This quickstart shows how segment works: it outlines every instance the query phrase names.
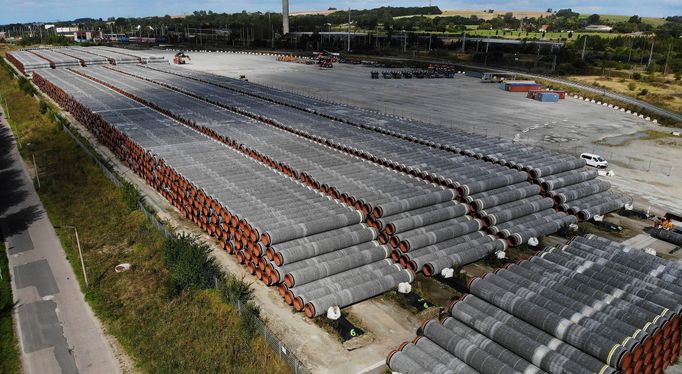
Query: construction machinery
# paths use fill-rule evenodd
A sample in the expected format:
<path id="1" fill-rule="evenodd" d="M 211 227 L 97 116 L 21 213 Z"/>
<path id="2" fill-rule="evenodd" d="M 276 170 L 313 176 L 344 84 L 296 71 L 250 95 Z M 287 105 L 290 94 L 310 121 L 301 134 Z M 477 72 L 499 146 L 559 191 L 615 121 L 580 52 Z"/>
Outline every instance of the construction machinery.
<path id="1" fill-rule="evenodd" d="M 187 62 L 187 60 L 191 60 L 191 58 L 182 51 L 175 54 L 173 61 L 174 64 L 186 64 Z"/>

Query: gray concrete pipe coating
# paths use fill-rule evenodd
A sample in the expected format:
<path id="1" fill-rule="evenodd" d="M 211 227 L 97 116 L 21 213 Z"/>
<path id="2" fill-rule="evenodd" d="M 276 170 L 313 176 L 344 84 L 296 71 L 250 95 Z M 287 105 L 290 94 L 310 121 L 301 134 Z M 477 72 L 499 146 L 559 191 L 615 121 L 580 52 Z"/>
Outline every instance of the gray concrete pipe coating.
<path id="1" fill-rule="evenodd" d="M 472 213 L 480 218 L 488 215 L 496 213 L 501 212 L 523 206 L 530 203 L 543 199 L 544 197 L 540 195 L 533 195 L 519 200 L 513 201 L 485 209 Z"/>
<path id="2" fill-rule="evenodd" d="M 517 183 L 497 188 L 465 196 L 459 198 L 464 202 L 469 203 L 475 199 L 497 194 L 508 191 L 515 190 L 519 188 L 525 187 L 532 184 L 526 180 Z"/>
<path id="3" fill-rule="evenodd" d="M 411 251 L 401 254 L 408 259 L 415 259 L 420 257 L 425 256 L 443 249 L 456 246 L 470 241 L 477 241 L 481 238 L 485 237 L 487 235 L 481 231 L 475 231 L 475 232 L 455 238 L 451 239 L 432 245 Z"/>
<path id="4" fill-rule="evenodd" d="M 582 210 L 577 213 L 578 218 L 585 221 L 597 215 L 601 215 L 622 208 L 626 204 L 632 201 L 632 199 L 624 197 L 614 200 L 608 201 L 602 204 L 585 209 Z"/>
<path id="5" fill-rule="evenodd" d="M 388 246 L 378 246 L 350 254 L 328 261 L 321 261 L 316 264 L 289 272 L 284 279 L 285 284 L 289 287 L 293 287 L 297 284 L 304 284 L 360 266 L 375 262 L 389 257 L 391 251 Z"/>
<path id="6" fill-rule="evenodd" d="M 391 202 L 379 205 L 375 207 L 372 213 L 374 218 L 378 218 L 383 216 L 387 216 L 419 208 L 426 206 L 444 202 L 454 200 L 455 196 L 455 191 L 451 190 L 442 190 L 444 191 L 434 192 L 409 199 Z"/>
<path id="7" fill-rule="evenodd" d="M 474 295 L 468 294 L 461 301 L 451 304 L 450 313 L 452 317 L 465 323 L 490 338 L 495 334 L 503 331 L 509 336 L 519 338 L 519 342 L 528 339 L 531 347 L 536 346 L 536 356 L 528 362 L 534 363 L 541 359 L 540 367 L 553 367 L 550 365 L 559 365 L 558 372 L 564 372 L 560 369 L 565 363 L 579 372 L 587 370 L 592 373 L 616 373 L 615 369 L 595 357 L 556 337 L 497 307 Z M 520 345 L 513 340 L 505 339 L 507 343 L 504 347 L 519 355 L 523 353 L 529 346 Z M 499 326 L 501 330 L 493 329 L 491 324 Z M 465 314 L 460 311 L 464 310 L 474 312 Z M 471 324 L 467 323 L 464 319 L 470 319 Z M 488 319 L 488 324 L 480 322 Z M 482 332 L 489 330 L 489 334 Z M 552 368 L 549 372 L 555 372 Z M 569 359 L 565 362 L 564 357 Z"/>
<path id="8" fill-rule="evenodd" d="M 360 223 L 362 224 L 352 225 L 304 237 L 276 244 L 271 246 L 272 250 L 276 252 L 286 249 L 294 247 L 308 244 L 334 237 L 352 233 L 357 231 L 361 231 L 367 229 L 367 225 Z"/>
<path id="9" fill-rule="evenodd" d="M 446 228 L 456 224 L 463 223 L 471 221 L 473 217 L 469 215 L 463 215 L 461 216 L 430 224 L 426 226 L 414 228 L 414 229 L 392 235 L 391 238 L 397 241 L 403 240 L 410 237 L 413 237 L 427 233 L 437 229 Z"/>
<path id="10" fill-rule="evenodd" d="M 646 318 L 656 324 L 661 325 L 672 316 L 672 312 L 667 308 L 649 299 L 629 293 L 619 287 L 598 279 L 595 279 L 534 255 L 529 261 L 519 263 L 519 265 L 527 269 L 538 272 L 545 272 L 545 276 L 549 279 L 568 284 L 579 289 L 592 289 L 606 295 L 619 295 L 621 299 L 636 305 L 649 313 Z M 647 325 L 641 328 L 646 329 Z"/>
<path id="11" fill-rule="evenodd" d="M 554 204 L 551 198 L 544 198 L 539 200 L 533 201 L 523 205 L 486 215 L 482 219 L 486 226 L 491 226 L 496 225 L 499 223 L 506 222 L 519 217 L 526 216 L 530 214 L 552 208 Z"/>
<path id="12" fill-rule="evenodd" d="M 518 183 L 527 180 L 527 174 L 520 172 L 515 172 L 515 173 L 497 176 L 496 177 L 479 181 L 463 184 L 457 187 L 457 192 L 460 197 L 498 188 L 506 185 Z"/>
<path id="13" fill-rule="evenodd" d="M 375 274 L 387 274 L 396 270 L 402 270 L 402 267 L 389 259 L 385 259 L 340 273 L 312 282 L 292 288 L 286 288 L 296 295 L 307 292 L 312 290 L 321 289 L 350 280 L 362 275 L 374 273 Z"/>
<path id="14" fill-rule="evenodd" d="M 444 256 L 427 262 L 423 265 L 422 270 L 426 276 L 432 276 L 438 274 L 444 269 L 450 267 L 458 268 L 465 265 L 472 263 L 493 254 L 498 251 L 504 251 L 507 247 L 506 243 L 502 240 L 494 240 L 494 241 L 473 246 L 473 248 L 466 249 L 458 252 L 450 253 Z"/>
<path id="15" fill-rule="evenodd" d="M 514 233 L 519 232 L 523 230 L 536 227 L 543 224 L 560 220 L 568 216 L 564 213 L 560 212 L 554 212 L 554 213 L 547 215 L 531 220 L 518 224 L 514 224 L 506 225 L 509 223 L 514 221 L 509 221 L 505 223 L 499 224 L 498 229 L 503 226 L 507 228 L 497 231 L 497 236 L 503 238 L 507 239 Z"/>
<path id="16" fill-rule="evenodd" d="M 615 341 L 595 333 L 552 312 L 528 302 L 508 292 L 481 278 L 476 278 L 470 284 L 470 291 L 475 295 L 528 322 L 550 334 L 594 356 L 616 368 L 620 368 L 625 362 L 629 363 L 631 356 L 627 349 Z"/>
<path id="17" fill-rule="evenodd" d="M 618 197 L 617 195 L 609 191 L 606 192 L 602 192 L 580 198 L 572 201 L 557 205 L 557 209 L 567 212 L 569 214 L 575 214 L 585 206 L 591 206 L 594 202 L 601 203 Z"/>
<path id="18" fill-rule="evenodd" d="M 458 223 L 448 227 L 437 229 L 427 233 L 415 236 L 409 237 L 401 241 L 399 247 L 401 251 L 406 252 L 410 250 L 421 248 L 433 244 L 470 233 L 482 229 L 482 221 L 475 219 L 473 219 L 467 222 Z"/>
<path id="19" fill-rule="evenodd" d="M 653 291 L 658 291 L 669 296 L 674 300 L 682 300 L 682 287 L 659 278 L 643 272 L 631 266 L 620 264 L 615 261 L 609 261 L 596 256 L 585 256 L 584 253 L 576 248 L 569 248 L 565 249 L 547 249 L 544 253 L 557 253 L 568 254 L 562 259 L 565 261 L 571 261 L 575 263 L 579 263 L 586 268 L 597 267 L 603 267 L 608 272 L 623 279 L 629 278 L 642 284 L 640 286 Z M 682 304 L 678 304 L 676 309 L 674 301 L 669 308 L 678 313 L 682 312 Z M 554 261 L 559 260 L 556 258 L 552 258 Z"/>
<path id="20" fill-rule="evenodd" d="M 458 202 L 454 201 L 447 201 L 447 202 L 431 205 L 420 208 L 417 209 L 379 218 L 375 218 L 371 215 L 367 218 L 372 220 L 378 225 L 378 229 L 381 230 L 389 223 L 409 217 L 413 215 L 418 215 L 436 210 L 453 206 L 459 204 Z"/>
<path id="21" fill-rule="evenodd" d="M 427 374 L 431 374 L 428 370 L 417 363 L 405 353 L 401 351 L 395 351 L 391 352 L 387 358 L 387 364 L 390 368 L 405 374 L 417 374 L 422 373 Z"/>
<path id="22" fill-rule="evenodd" d="M 643 281 L 649 282 L 650 278 L 656 280 L 655 284 L 670 290 L 682 295 L 682 288 L 679 284 L 682 280 L 682 269 L 675 267 L 674 263 L 671 263 L 672 269 L 658 263 L 658 262 L 651 259 L 653 256 L 640 251 L 643 256 L 639 256 L 633 251 L 629 252 L 625 252 L 618 248 L 611 247 L 609 252 L 604 251 L 593 247 L 588 244 L 573 240 L 570 245 L 560 246 L 558 249 L 595 262 L 601 265 L 614 265 L 620 267 L 624 266 L 623 270 L 636 270 Z M 675 288 L 666 288 L 666 284 Z M 622 271 L 620 268 L 615 269 Z"/>
<path id="23" fill-rule="evenodd" d="M 559 231 L 563 227 L 572 224 L 577 223 L 577 217 L 569 215 L 557 220 L 552 221 L 532 227 L 523 229 L 510 235 L 507 239 L 511 246 L 517 246 L 527 242 L 531 237 L 538 237 Z"/>
<path id="24" fill-rule="evenodd" d="M 425 352 L 426 352 L 435 360 L 437 360 L 442 363 L 445 367 L 450 369 L 455 374 L 477 374 L 475 370 L 459 359 L 426 337 L 421 337 L 417 336 L 414 341 L 417 347 L 421 348 Z"/>
<path id="25" fill-rule="evenodd" d="M 435 374 L 454 374 L 454 372 L 438 361 L 438 360 L 431 356 L 413 343 L 409 342 L 402 347 L 402 351 L 417 363 L 425 368 L 425 371 Z"/>
<path id="26" fill-rule="evenodd" d="M 548 288 L 569 298 L 590 306 L 592 309 L 602 311 L 622 320 L 624 322 L 642 329 L 649 334 L 655 331 L 657 325 L 649 323 L 658 315 L 652 312 L 624 299 L 616 298 L 613 295 L 591 287 L 583 283 L 567 278 L 544 276 L 543 272 L 536 272 L 535 268 L 513 264 L 506 269 L 496 272 L 501 276 L 507 278 L 512 278 L 518 282 L 520 278 L 526 279 L 536 284 L 544 285 Z M 551 270 L 540 268 L 541 270 L 548 274 Z"/>
<path id="27" fill-rule="evenodd" d="M 562 161 L 559 163 L 549 165 L 536 168 L 533 167 L 529 168 L 529 173 L 532 178 L 536 178 L 561 172 L 580 168 L 584 167 L 586 163 L 584 159 L 576 159 Z"/>
<path id="28" fill-rule="evenodd" d="M 376 241 L 369 241 L 334 251 L 295 262 L 282 265 L 283 266 L 272 265 L 272 273 L 274 273 L 278 282 L 283 281 L 286 274 L 296 270 L 302 269 L 317 265 L 321 263 L 332 261 L 349 256 L 353 256 L 366 251 L 377 249 L 381 245 Z M 384 250 L 380 248 L 379 252 L 383 252 Z"/>
<path id="29" fill-rule="evenodd" d="M 521 373 L 514 369 L 469 341 L 465 336 L 458 335 L 444 326 L 438 320 L 429 320 L 422 326 L 421 330 L 423 335 L 456 357 L 482 374 L 494 374 Z"/>
<path id="30" fill-rule="evenodd" d="M 567 291 L 564 287 L 561 292 L 553 287 L 562 288 L 556 282 L 548 282 L 547 286 L 530 279 L 523 277 L 517 273 L 507 269 L 500 269 L 494 273 L 510 284 L 519 287 L 525 288 L 555 302 L 559 303 L 580 313 L 603 322 L 616 329 L 629 334 L 636 340 L 642 340 L 648 333 L 639 329 L 647 322 L 628 316 L 624 316 L 628 311 L 607 304 L 605 300 L 599 300 L 571 290 Z"/>
<path id="31" fill-rule="evenodd" d="M 417 250 L 404 253 L 404 257 L 409 261 L 409 265 L 412 270 L 419 271 L 423 268 L 424 263 L 435 260 L 441 257 L 467 250 L 471 248 L 494 240 L 493 236 L 483 236 L 482 232 L 480 237 L 470 239 L 454 245 L 450 245 L 439 248 L 435 247 L 442 243 L 442 242 L 435 245 L 422 248 Z M 424 249 L 429 249 L 426 251 L 421 251 Z M 475 232 L 480 234 L 480 231 Z M 415 252 L 422 252 L 420 253 L 413 253 Z"/>
<path id="32" fill-rule="evenodd" d="M 650 255 L 639 249 L 634 248 L 596 236 L 592 234 L 574 238 L 570 244 L 577 243 L 586 245 L 590 247 L 593 254 L 598 254 L 605 258 L 616 252 L 623 252 L 637 259 L 637 263 L 645 263 L 652 267 L 656 265 L 661 266 L 666 270 L 661 271 L 661 275 L 671 275 L 677 278 L 682 278 L 682 265 L 672 261 L 666 260 L 657 256 Z M 657 271 L 660 268 L 656 267 Z"/>
<path id="33" fill-rule="evenodd" d="M 324 296 L 320 298 L 312 300 L 306 304 L 304 310 L 307 316 L 311 318 L 321 315 L 327 312 L 328 308 L 334 306 L 344 307 L 366 299 L 383 293 L 398 286 L 399 283 L 407 282 L 410 283 L 414 280 L 415 274 L 410 270 L 404 270 L 397 273 L 389 274 L 376 280 L 364 283 L 345 289 L 340 292 Z"/>
<path id="34" fill-rule="evenodd" d="M 525 362 L 532 364 L 536 371 L 540 369 L 553 373 L 581 373 L 586 374 L 595 372 L 594 370 L 582 366 L 578 363 L 564 356 L 547 346 L 515 330 L 504 323 L 469 305 L 465 301 L 473 296 L 467 295 L 463 301 L 455 302 L 450 309 L 451 317 L 443 322 L 447 326 L 449 320 L 459 321 L 463 324 L 473 327 L 509 351 L 523 358 Z"/>
<path id="35" fill-rule="evenodd" d="M 452 317 L 447 317 L 442 320 L 442 325 L 457 335 L 462 336 L 466 336 L 469 341 L 511 367 L 525 374 L 544 374 L 545 372 L 537 366 L 533 364 L 529 361 L 517 355 L 513 351 L 509 350 L 462 322 Z"/>
<path id="36" fill-rule="evenodd" d="M 553 252 L 542 252 L 540 257 L 570 269 L 579 269 L 582 274 L 602 281 L 615 286 L 636 295 L 650 300 L 673 311 L 678 312 L 682 309 L 682 305 L 678 302 L 680 295 L 674 292 L 651 283 L 647 283 L 635 278 L 634 280 L 630 275 L 614 270 L 615 264 L 611 264 L 607 267 L 598 265 L 593 262 L 584 260 L 577 257 L 566 254 Z M 627 272 L 630 274 L 638 274 L 638 272 Z M 668 285 L 669 289 L 673 285 Z"/>
<path id="37" fill-rule="evenodd" d="M 608 190 L 611 186 L 610 182 L 594 179 L 585 182 L 551 191 L 550 194 L 553 198 L 556 204 L 560 204 Z"/>
<path id="38" fill-rule="evenodd" d="M 338 227 L 348 226 L 362 222 L 364 219 L 363 213 L 357 211 L 353 211 L 307 223 L 297 224 L 290 226 L 264 232 L 262 239 L 265 245 L 270 245 L 322 232 L 331 230 Z"/>
<path id="39" fill-rule="evenodd" d="M 570 302 L 564 297 L 554 300 L 552 292 L 541 292 L 545 289 L 539 289 L 532 290 L 517 284 L 511 283 L 506 279 L 491 273 L 484 275 L 485 279 L 501 289 L 521 298 L 534 305 L 552 312 L 597 334 L 620 343 L 628 350 L 632 350 L 646 335 L 641 333 L 641 330 L 612 319 L 608 315 L 587 313 L 581 309 L 583 306 L 578 303 Z"/>
<path id="40" fill-rule="evenodd" d="M 295 262 L 334 251 L 343 248 L 362 243 L 374 240 L 378 235 L 378 230 L 369 227 L 364 229 L 352 232 L 342 234 L 315 242 L 308 243 L 294 247 L 283 249 L 278 251 L 273 246 L 273 260 L 279 266 L 286 264 Z"/>
<path id="41" fill-rule="evenodd" d="M 468 208 L 465 204 L 454 204 L 452 206 L 420 214 L 394 221 L 386 225 L 385 232 L 390 235 L 407 231 L 415 228 L 425 226 L 467 214 Z"/>
<path id="42" fill-rule="evenodd" d="M 328 283 L 325 287 L 319 284 L 315 287 L 310 287 L 303 289 L 298 289 L 316 282 L 308 283 L 300 287 L 296 287 L 289 289 L 292 302 L 295 309 L 300 311 L 311 300 L 320 298 L 332 294 L 338 293 L 348 288 L 379 279 L 387 275 L 398 273 L 404 270 L 399 264 L 393 264 L 392 266 L 382 267 L 375 270 L 362 273 L 358 273 L 350 277 L 345 277 L 337 283 Z M 328 278 L 323 278 L 323 280 Z"/>
<path id="43" fill-rule="evenodd" d="M 526 216 L 516 218 L 509 221 L 494 225 L 486 228 L 487 231 L 492 234 L 496 234 L 503 230 L 529 222 L 534 221 L 543 217 L 551 216 L 557 213 L 554 209 L 547 209 L 542 211 L 530 214 Z"/>
<path id="44" fill-rule="evenodd" d="M 537 185 L 529 185 L 529 186 L 515 190 L 505 192 L 495 195 L 485 197 L 474 200 L 470 204 L 472 210 L 476 211 L 502 204 L 521 199 L 529 196 L 536 195 L 540 192 L 540 187 Z"/>
<path id="45" fill-rule="evenodd" d="M 595 179 L 598 174 L 596 170 L 586 170 L 578 172 L 570 172 L 566 175 L 554 178 L 548 178 L 540 183 L 542 190 L 546 192 L 554 190 L 579 183 L 589 180 Z"/>

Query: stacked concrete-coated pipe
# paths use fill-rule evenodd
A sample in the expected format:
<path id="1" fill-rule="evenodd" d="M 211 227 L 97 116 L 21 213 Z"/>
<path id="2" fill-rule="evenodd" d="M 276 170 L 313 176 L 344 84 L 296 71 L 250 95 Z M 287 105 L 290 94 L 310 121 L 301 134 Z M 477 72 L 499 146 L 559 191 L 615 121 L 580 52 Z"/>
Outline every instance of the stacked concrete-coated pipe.
<path id="1" fill-rule="evenodd" d="M 120 157 L 191 219 L 220 241 L 227 250 L 241 252 L 250 269 L 256 269 L 258 265 L 250 255 L 261 237 L 251 235 L 254 227 L 260 227 L 274 242 L 284 236 L 294 240 L 339 230 L 345 232 L 362 220 L 362 214 L 331 199 L 270 168 L 163 115 L 98 84 L 66 71 L 51 71 L 35 77 L 36 84 L 79 119 L 85 123 Z M 363 300 L 395 287 L 401 282 L 411 282 L 415 275 L 407 270 L 389 271 L 383 265 L 384 271 L 366 271 L 355 275 L 364 280 L 363 284 L 352 284 L 337 292 L 339 298 L 330 298 L 327 294 L 310 301 L 319 307 L 325 302 L 343 306 Z M 366 257 L 354 257 L 354 265 L 371 266 L 387 256 L 389 251 L 385 249 L 382 255 L 375 257 L 376 250 Z M 339 267 L 330 266 L 324 274 L 344 275 Z M 338 262 L 342 269 L 355 270 L 344 262 Z M 126 113 L 135 113 L 134 121 L 126 117 Z M 366 244 L 373 244 L 371 235 L 364 240 Z"/>
<path id="2" fill-rule="evenodd" d="M 26 50 L 17 51 L 9 52 L 6 55 L 7 60 L 13 64 L 16 68 L 24 74 L 28 74 L 35 70 L 42 69 L 48 69 L 51 67 L 49 61 L 37 55 Z"/>
<path id="3" fill-rule="evenodd" d="M 449 306 L 450 317 L 425 322 L 418 332 L 467 364 L 465 352 L 478 352 L 482 349 L 508 365 L 516 364 L 507 371 L 563 373 L 661 372 L 677 361 L 681 353 L 682 267 L 678 264 L 594 235 L 577 237 L 567 245 L 548 249 L 532 258 L 471 280 L 470 287 L 471 292 Z M 411 356 L 409 351 L 400 359 L 392 358 L 407 345 L 403 344 L 387 357 L 387 365 L 394 371 L 409 370 L 415 362 L 422 368 L 440 366 Z M 496 367 L 485 369 L 495 373 Z M 445 364 L 436 357 L 439 364 Z"/>

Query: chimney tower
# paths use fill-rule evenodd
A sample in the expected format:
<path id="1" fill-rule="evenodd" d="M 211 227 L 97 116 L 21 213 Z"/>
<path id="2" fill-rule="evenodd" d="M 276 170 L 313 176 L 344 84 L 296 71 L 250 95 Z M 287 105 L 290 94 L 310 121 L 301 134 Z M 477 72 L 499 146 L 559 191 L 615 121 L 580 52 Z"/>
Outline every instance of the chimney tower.
<path id="1" fill-rule="evenodd" d="M 287 0 L 282 0 L 282 5 L 283 25 L 283 35 L 287 35 L 289 32 L 289 1 Z"/>

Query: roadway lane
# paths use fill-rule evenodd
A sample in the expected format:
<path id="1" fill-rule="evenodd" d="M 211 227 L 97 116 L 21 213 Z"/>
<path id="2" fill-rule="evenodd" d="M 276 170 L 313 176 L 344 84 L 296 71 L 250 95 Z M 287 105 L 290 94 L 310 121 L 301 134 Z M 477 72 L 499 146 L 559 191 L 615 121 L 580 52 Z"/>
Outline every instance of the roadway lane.
<path id="1" fill-rule="evenodd" d="M 21 350 L 24 373 L 121 373 L 120 367 L 98 321 L 85 301 L 71 267 L 21 160 L 1 107 L 0 110 L 0 232 L 7 249 L 15 306 L 15 319 Z"/>

